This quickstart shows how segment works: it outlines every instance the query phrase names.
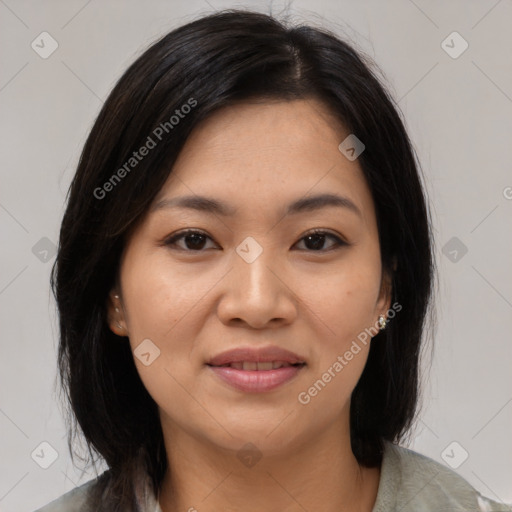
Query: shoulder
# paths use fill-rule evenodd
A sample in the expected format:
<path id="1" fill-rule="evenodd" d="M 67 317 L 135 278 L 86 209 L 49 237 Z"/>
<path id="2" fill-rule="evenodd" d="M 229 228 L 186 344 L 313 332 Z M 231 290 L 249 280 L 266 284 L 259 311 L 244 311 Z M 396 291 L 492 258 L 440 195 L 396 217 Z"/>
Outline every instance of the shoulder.
<path id="1" fill-rule="evenodd" d="M 377 499 L 373 512 L 387 512 L 393 510 L 420 512 L 434 510 L 474 512 L 512 512 L 512 505 L 497 502 L 483 496 L 462 477 L 457 473 L 444 465 L 426 456 L 403 447 L 386 442 Z"/>
<path id="2" fill-rule="evenodd" d="M 90 512 L 91 510 L 87 502 L 91 492 L 98 483 L 102 475 L 89 481 L 82 485 L 73 489 L 51 502 L 41 508 L 38 509 L 34 512 Z"/>
<path id="3" fill-rule="evenodd" d="M 53 501 L 34 512 L 98 512 L 98 508 L 94 508 L 94 502 L 99 499 L 101 504 L 101 510 L 118 510 L 118 498 L 110 493 L 109 488 L 112 476 L 110 468 L 95 478 L 64 494 Z M 143 473 L 133 480 L 132 486 L 135 502 L 130 505 L 130 510 L 136 510 L 140 512 L 161 512 L 158 502 L 151 485 L 151 479 L 147 473 Z"/>

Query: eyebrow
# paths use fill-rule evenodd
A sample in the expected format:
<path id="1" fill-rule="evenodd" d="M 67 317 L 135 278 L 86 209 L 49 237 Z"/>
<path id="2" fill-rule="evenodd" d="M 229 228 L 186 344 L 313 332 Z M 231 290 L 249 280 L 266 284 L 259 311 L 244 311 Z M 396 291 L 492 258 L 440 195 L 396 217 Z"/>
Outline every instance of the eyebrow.
<path id="1" fill-rule="evenodd" d="M 151 211 L 156 211 L 169 208 L 184 208 L 224 216 L 233 216 L 237 209 L 227 204 L 210 197 L 194 195 L 163 199 L 159 201 L 152 207 Z M 332 207 L 344 208 L 356 214 L 362 218 L 362 213 L 353 201 L 346 197 L 330 193 L 326 193 L 299 199 L 289 204 L 284 215 L 290 215 L 308 212 L 316 211 L 323 208 Z"/>

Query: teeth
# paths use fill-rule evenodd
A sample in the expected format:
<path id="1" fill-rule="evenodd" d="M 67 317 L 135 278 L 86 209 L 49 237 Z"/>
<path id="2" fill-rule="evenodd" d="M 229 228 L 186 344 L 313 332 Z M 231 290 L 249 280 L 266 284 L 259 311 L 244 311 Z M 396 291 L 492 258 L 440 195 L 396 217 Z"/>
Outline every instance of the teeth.
<path id="1" fill-rule="evenodd" d="M 283 367 L 291 366 L 291 364 L 287 362 L 283 361 L 253 362 L 255 361 L 245 361 L 243 362 L 233 362 L 229 364 L 222 365 L 231 367 L 235 369 L 247 371 L 266 371 Z"/>
<path id="2" fill-rule="evenodd" d="M 260 370 L 272 370 L 273 368 L 273 362 L 269 361 L 271 362 L 258 362 L 257 365 L 257 369 Z"/>
<path id="3" fill-rule="evenodd" d="M 283 367 L 291 366 L 290 363 L 281 361 L 273 361 L 272 364 L 273 365 L 272 368 L 275 369 Z"/>

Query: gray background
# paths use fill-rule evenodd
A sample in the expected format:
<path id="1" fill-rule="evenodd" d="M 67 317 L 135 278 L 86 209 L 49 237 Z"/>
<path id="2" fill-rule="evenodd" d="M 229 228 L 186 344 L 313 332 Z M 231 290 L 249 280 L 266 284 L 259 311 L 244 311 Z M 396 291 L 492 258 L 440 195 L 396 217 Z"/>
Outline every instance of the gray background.
<path id="1" fill-rule="evenodd" d="M 511 1 L 432 1 L 420 0 L 372 1 L 296 0 L 291 6 L 292 19 L 331 28 L 375 58 L 402 110 L 425 173 L 425 183 L 431 199 L 440 276 L 437 303 L 439 324 L 433 357 L 424 358 L 423 408 L 410 447 L 452 467 L 483 493 L 496 500 L 512 502 L 512 395 L 510 323 L 512 310 L 511 234 L 512 188 L 510 135 L 512 126 Z M 65 429 L 55 394 L 57 327 L 54 304 L 49 293 L 49 275 L 66 193 L 83 144 L 99 108 L 122 71 L 158 36 L 201 15 L 226 7 L 249 7 L 269 13 L 268 2 L 226 2 L 219 0 L 156 1 L 51 1 L 39 2 L 0 0 L 0 39 L 2 51 L 0 90 L 2 159 L 0 196 L 1 258 L 0 293 L 1 356 L 0 363 L 0 511 L 29 512 L 93 477 L 91 470 L 83 472 L 73 467 L 68 453 Z M 51 49 L 45 30 L 58 42 L 58 49 L 45 60 L 31 48 L 31 42 Z M 454 59 L 444 50 L 459 53 L 464 42 L 452 36 L 442 43 L 455 30 L 470 44 L 466 51 Z M 49 443 L 59 456 L 46 470 L 41 467 L 52 462 L 52 449 L 40 443 Z M 284 3 L 273 2 L 273 13 L 283 11 Z"/>

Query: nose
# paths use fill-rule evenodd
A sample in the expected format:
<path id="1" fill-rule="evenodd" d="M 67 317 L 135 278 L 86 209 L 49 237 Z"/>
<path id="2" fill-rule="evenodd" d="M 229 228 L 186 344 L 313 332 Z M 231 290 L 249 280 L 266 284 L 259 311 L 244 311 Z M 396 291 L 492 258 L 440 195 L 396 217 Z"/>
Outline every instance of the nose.
<path id="1" fill-rule="evenodd" d="M 233 267 L 222 282 L 222 295 L 218 305 L 217 315 L 225 325 L 244 324 L 255 329 L 269 327 L 273 328 L 292 323 L 297 315 L 297 309 L 298 299 L 293 290 L 293 284 L 283 270 L 283 266 L 277 265 L 275 260 L 270 251 L 264 251 L 252 262 L 246 261 L 235 252 L 233 259 Z"/>

